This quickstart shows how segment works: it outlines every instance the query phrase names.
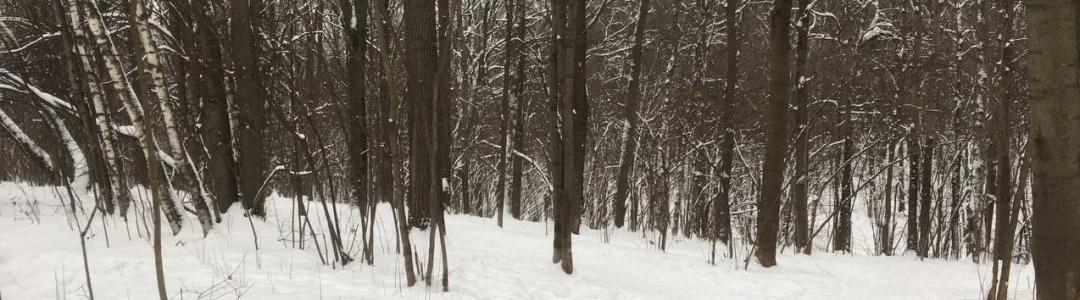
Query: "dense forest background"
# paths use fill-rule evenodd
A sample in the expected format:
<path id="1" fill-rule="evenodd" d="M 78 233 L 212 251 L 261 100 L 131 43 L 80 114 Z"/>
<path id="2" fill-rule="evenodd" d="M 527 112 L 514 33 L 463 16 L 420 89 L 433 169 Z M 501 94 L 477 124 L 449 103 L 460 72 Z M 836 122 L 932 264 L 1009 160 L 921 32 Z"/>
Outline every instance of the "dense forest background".
<path id="1" fill-rule="evenodd" d="M 0 181 L 23 181 L 92 191 L 97 215 L 151 217 L 175 234 L 184 226 L 199 226 L 206 235 L 226 210 L 241 209 L 254 218 L 265 216 L 264 203 L 271 191 L 296 199 L 296 217 L 323 215 L 294 229 L 303 237 L 306 225 L 329 229 L 317 242 L 325 264 L 372 262 L 377 203 L 390 201 L 408 283 L 434 280 L 437 239 L 445 239 L 445 213 L 491 217 L 501 226 L 505 218 L 554 223 L 553 259 L 567 273 L 573 273 L 572 236 L 582 228 L 656 232 L 648 237 L 663 251 L 670 234 L 713 241 L 713 260 L 748 248 L 763 267 L 773 266 L 777 252 L 852 251 L 852 215 L 865 214 L 875 225 L 872 253 L 994 263 L 989 298 L 1006 299 L 1011 265 L 1037 259 L 1040 208 L 1059 212 L 1044 214 L 1046 223 L 1076 217 L 1077 200 L 1039 203 L 1061 198 L 1038 182 L 1077 179 L 1047 171 L 1075 161 L 1053 159 L 1080 151 L 1067 142 L 1032 140 L 1029 132 L 1069 135 L 1065 129 L 1034 129 L 1030 104 L 1046 93 L 1030 76 L 1077 56 L 1057 57 L 1058 46 L 1030 49 L 1028 7 L 1014 0 L 778 0 L 774 1 L 526 0 L 231 0 L 0 0 L 0 119 L 7 134 L 0 135 Z M 364 212 L 359 224 L 363 248 L 346 250 L 336 205 L 354 205 Z M 1045 234 L 1047 256 L 1069 256 L 1079 243 L 1075 223 L 1056 223 L 1063 232 Z M 156 207 L 130 212 L 130 186 L 148 186 Z M 431 229 L 428 255 L 414 256 L 409 244 L 411 228 Z M 1039 294 L 1060 300 L 1080 294 L 1075 274 L 1056 279 L 1071 287 Z M 1069 105 L 1043 103 L 1041 114 L 1076 114 Z M 442 284 L 446 285 L 446 245 L 441 246 Z M 1062 265 L 1080 267 L 1076 257 L 1059 259 Z M 1054 119 L 1047 116 L 1039 128 L 1054 128 Z M 413 270 L 427 258 L 426 274 Z"/>

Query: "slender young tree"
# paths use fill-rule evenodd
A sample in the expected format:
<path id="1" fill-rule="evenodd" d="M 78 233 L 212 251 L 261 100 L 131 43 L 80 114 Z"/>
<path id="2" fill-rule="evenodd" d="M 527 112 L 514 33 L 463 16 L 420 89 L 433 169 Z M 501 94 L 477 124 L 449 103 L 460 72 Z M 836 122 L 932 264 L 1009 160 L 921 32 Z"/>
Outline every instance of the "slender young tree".
<path id="1" fill-rule="evenodd" d="M 510 173 L 511 178 L 509 199 L 511 215 L 516 219 L 522 219 L 523 164 L 524 160 L 522 156 L 525 150 L 525 139 L 527 135 L 525 131 L 525 113 L 528 102 L 525 96 L 526 70 L 526 36 L 528 19 L 526 18 L 528 7 L 522 0 L 516 8 L 518 25 L 516 26 L 517 36 L 513 41 L 518 51 L 513 54 L 517 56 L 516 72 L 514 76 L 515 84 L 513 88 L 514 98 L 516 99 L 512 132 L 513 139 L 510 143 L 514 147 L 511 152 Z"/>
<path id="2" fill-rule="evenodd" d="M 797 253 L 809 253 L 809 231 L 807 206 L 808 196 L 808 184 L 810 127 L 808 121 L 808 90 L 809 78 L 805 78 L 808 72 L 807 65 L 809 51 L 808 40 L 810 21 L 809 0 L 798 0 L 798 20 L 795 26 L 797 31 L 795 77 L 796 83 L 795 102 L 797 106 L 795 112 L 795 123 L 794 132 L 796 136 L 795 147 L 794 177 L 791 189 L 791 195 L 794 217 L 794 242 Z"/>
<path id="3" fill-rule="evenodd" d="M 349 134 L 348 142 L 349 160 L 349 183 L 351 195 L 351 201 L 361 209 L 362 219 L 361 230 L 366 233 L 367 228 L 374 226 L 373 212 L 375 205 L 368 200 L 368 157 L 369 153 L 368 140 L 366 89 L 366 58 L 368 33 L 367 28 L 367 9 L 368 5 L 366 0 L 343 0 L 340 4 L 343 21 L 346 26 L 347 78 L 349 114 L 348 118 Z M 372 249 L 365 243 L 363 251 L 363 258 L 369 260 L 373 259 Z"/>
<path id="4" fill-rule="evenodd" d="M 920 184 L 920 170 L 921 158 L 918 143 L 915 138 L 909 137 L 906 144 L 906 149 L 909 167 L 908 176 L 907 203 L 907 230 L 906 250 L 917 251 L 920 238 L 919 233 L 918 204 Z"/>
<path id="5" fill-rule="evenodd" d="M 413 259 L 413 253 L 409 236 L 409 225 L 405 206 L 404 177 L 401 173 L 404 157 L 396 130 L 398 122 L 400 100 L 398 96 L 396 81 L 392 77 L 394 73 L 390 46 L 391 34 L 389 21 L 388 0 L 374 0 L 372 13 L 376 34 L 380 65 L 383 75 L 380 81 L 383 92 L 388 101 L 388 117 L 384 121 L 384 128 L 391 131 L 383 134 L 390 146 L 393 183 L 393 193 L 391 202 L 394 206 L 396 229 L 398 235 L 397 239 L 400 244 L 400 253 L 403 257 L 407 286 L 413 286 L 416 281 Z"/>
<path id="6" fill-rule="evenodd" d="M 503 217 L 505 209 L 506 187 L 506 170 L 511 151 L 510 120 L 511 108 L 511 89 L 514 79 L 511 72 L 514 61 L 515 44 L 513 41 L 513 28 L 515 13 L 515 5 L 516 0 L 504 0 L 505 4 L 505 31 L 504 48 L 503 81 L 500 110 L 500 140 L 501 146 L 497 168 L 496 206 L 497 224 L 499 227 L 503 227 Z"/>
<path id="7" fill-rule="evenodd" d="M 619 168 L 616 180 L 616 191 L 614 201 L 614 223 L 616 227 L 623 227 L 626 211 L 626 202 L 629 195 L 630 183 L 633 173 L 633 167 L 636 159 L 637 137 L 637 129 L 639 125 L 638 111 L 640 106 L 641 90 L 641 68 L 643 47 L 650 6 L 650 0 L 640 0 L 638 14 L 634 34 L 634 40 L 629 58 L 630 62 L 630 76 L 628 95 L 623 116 L 624 122 L 620 152 Z"/>
<path id="8" fill-rule="evenodd" d="M 851 117 L 851 101 L 845 101 L 844 108 L 842 109 L 840 121 L 841 135 L 841 150 L 839 163 L 840 172 L 839 181 L 840 193 L 839 202 L 835 204 L 836 215 L 835 230 L 832 243 L 833 251 L 851 251 L 851 229 L 852 206 L 855 196 L 852 188 L 853 172 L 852 162 L 854 154 L 854 144 L 852 134 L 853 121 Z"/>
<path id="9" fill-rule="evenodd" d="M 734 255 L 733 246 L 730 242 L 732 238 L 730 204 L 730 199 L 732 191 L 732 172 L 734 160 L 736 130 L 733 118 L 736 114 L 736 95 L 738 87 L 738 78 L 739 70 L 738 57 L 740 47 L 739 30 L 742 22 L 738 12 L 739 0 L 725 0 L 726 33 L 727 37 L 725 54 L 726 68 L 723 103 L 719 106 L 723 109 L 721 123 L 723 132 L 721 136 L 719 165 L 717 169 L 718 185 L 718 195 L 713 206 L 713 229 L 715 237 L 713 243 L 718 240 L 728 244 L 729 255 Z"/>
<path id="10" fill-rule="evenodd" d="M 925 258 L 929 256 L 931 236 L 931 221 L 930 214 L 933 194 L 932 177 L 935 142 L 935 138 L 926 138 L 922 151 L 922 164 L 920 172 L 919 206 L 918 207 L 912 206 L 911 210 L 919 209 L 918 224 L 919 235 L 917 254 L 921 257 Z"/>

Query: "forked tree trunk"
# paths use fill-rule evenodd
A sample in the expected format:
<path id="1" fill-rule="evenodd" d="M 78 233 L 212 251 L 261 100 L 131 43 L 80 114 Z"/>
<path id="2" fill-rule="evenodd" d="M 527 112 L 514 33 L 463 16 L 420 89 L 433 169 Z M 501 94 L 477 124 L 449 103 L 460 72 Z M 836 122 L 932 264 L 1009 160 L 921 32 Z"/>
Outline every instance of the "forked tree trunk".
<path id="1" fill-rule="evenodd" d="M 396 130 L 399 113 L 399 101 L 396 82 L 393 78 L 394 70 L 390 50 L 390 27 L 388 19 L 388 0 L 375 0 L 372 13 L 380 57 L 380 64 L 383 74 L 381 80 L 383 91 L 389 101 L 388 110 L 389 115 L 384 124 L 387 129 L 386 138 L 390 146 L 392 166 L 393 187 L 393 196 L 392 203 L 395 210 L 396 228 L 403 258 L 407 286 L 412 286 L 416 283 L 411 243 L 409 237 L 409 231 L 404 200 L 404 190 L 403 177 L 401 173 L 403 157 L 401 147 Z"/>
<path id="2" fill-rule="evenodd" d="M 553 262 L 561 264 L 562 270 L 568 274 L 573 273 L 573 264 L 571 246 L 571 234 L 575 232 L 580 224 L 580 217 L 583 194 L 585 143 L 587 125 L 588 107 L 584 84 L 585 80 L 585 5 L 584 1 L 552 0 L 553 46 L 553 106 L 558 126 L 552 133 L 552 177 L 554 189 L 553 206 L 555 218 L 555 229 Z"/>
<path id="3" fill-rule="evenodd" d="M 1016 217 L 1012 207 L 1018 205 L 1013 203 L 1012 176 L 1010 161 L 1011 125 L 1012 102 L 1015 96 L 1012 71 L 1014 67 L 1014 56 L 1012 44 L 1012 20 L 1013 10 L 1012 1 L 1002 0 L 999 8 L 1002 12 L 1003 17 L 999 33 L 1002 67 L 1000 71 L 1000 82 L 997 86 L 998 101 L 997 106 L 992 112 L 992 124 L 993 128 L 992 141 L 995 145 L 994 158 L 998 167 L 995 195 L 996 204 L 998 208 L 995 221 L 997 225 L 993 249 L 994 265 L 992 277 L 988 295 L 989 300 L 1004 300 L 1008 298 L 1008 291 L 1009 271 L 1012 260 L 1013 242 L 1015 235 L 1015 221 Z M 1024 193 L 1018 189 L 1017 194 Z"/>

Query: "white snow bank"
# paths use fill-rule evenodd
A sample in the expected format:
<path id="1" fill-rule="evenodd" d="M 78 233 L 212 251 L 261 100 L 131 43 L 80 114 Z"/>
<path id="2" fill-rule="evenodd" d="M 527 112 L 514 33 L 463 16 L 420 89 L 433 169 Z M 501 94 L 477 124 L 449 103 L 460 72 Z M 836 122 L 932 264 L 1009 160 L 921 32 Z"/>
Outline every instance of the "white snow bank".
<path id="1" fill-rule="evenodd" d="M 454 215 L 447 217 L 450 278 L 450 292 L 444 294 L 439 287 L 404 287 L 400 256 L 395 253 L 392 219 L 387 204 L 379 207 L 380 222 L 376 227 L 375 267 L 355 262 L 343 268 L 322 267 L 310 239 L 305 250 L 291 249 L 290 223 L 293 201 L 275 196 L 268 201 L 266 221 L 254 221 L 261 251 L 256 252 L 248 222 L 235 206 L 204 240 L 196 224 L 189 222 L 179 236 L 163 238 L 166 281 L 171 299 L 188 299 L 276 299 L 980 299 L 985 297 L 981 287 L 988 281 L 989 266 L 963 261 L 919 260 L 912 257 L 880 257 L 818 253 L 810 257 L 785 253 L 778 258 L 779 266 L 764 270 L 752 262 L 749 270 L 742 270 L 745 248 L 738 259 L 727 259 L 708 265 L 709 245 L 701 241 L 673 238 L 664 254 L 636 233 L 614 232 L 609 243 L 602 243 L 602 232 L 586 230 L 572 240 L 576 274 L 566 276 L 551 260 L 551 231 L 542 223 L 520 222 L 507 217 L 506 228 L 498 228 L 493 219 Z M 77 231 L 73 231 L 54 188 L 0 183 L 0 297 L 7 299 L 85 299 L 86 291 Z M 110 217 L 104 227 L 96 220 L 87 243 L 96 299 L 156 299 L 153 254 L 150 244 L 138 236 L 145 222 L 133 214 L 127 224 Z M 359 216 L 348 205 L 338 205 L 347 247 L 354 258 L 360 257 L 355 228 Z M 1031 298 L 1032 267 L 1018 265 L 1011 284 L 1017 298 Z M 426 262 L 427 232 L 414 231 L 412 238 L 421 261 Z M 324 233 L 321 207 L 307 201 L 316 230 Z M 139 189 L 133 191 L 140 211 L 146 206 L 145 192 Z M 82 201 L 89 207 L 93 201 L 84 197 Z M 107 227 L 109 246 L 103 229 Z"/>

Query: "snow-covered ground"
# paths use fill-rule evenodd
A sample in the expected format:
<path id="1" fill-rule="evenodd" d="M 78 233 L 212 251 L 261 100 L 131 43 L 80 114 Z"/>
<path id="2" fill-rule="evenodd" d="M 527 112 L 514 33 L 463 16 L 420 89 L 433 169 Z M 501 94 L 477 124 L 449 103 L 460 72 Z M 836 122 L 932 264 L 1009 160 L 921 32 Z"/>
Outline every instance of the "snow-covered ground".
<path id="1" fill-rule="evenodd" d="M 920 260 L 913 257 L 882 257 L 846 254 L 838 255 L 819 251 L 812 256 L 793 255 L 790 248 L 778 258 L 779 267 L 764 269 L 751 262 L 748 270 L 743 269 L 746 249 L 739 250 L 739 258 L 708 263 L 710 245 L 704 241 L 675 238 L 663 253 L 639 233 L 613 232 L 605 243 L 604 232 L 585 230 L 573 240 L 575 274 L 567 275 L 551 262 L 551 234 L 549 224 L 507 220 L 504 228 L 498 228 L 492 219 L 458 215 L 447 216 L 450 292 L 420 284 L 411 288 L 404 286 L 400 257 L 395 252 L 390 206 L 380 206 L 375 266 L 355 262 L 337 269 L 322 265 L 310 240 L 303 251 L 292 247 L 290 234 L 292 201 L 275 197 L 268 202 L 268 219 L 254 222 L 260 251 L 256 251 L 249 222 L 236 208 L 204 239 L 190 215 L 182 234 L 163 238 L 165 275 L 170 298 L 179 299 L 294 299 L 982 299 L 990 267 L 962 261 Z M 56 188 L 0 183 L 0 295 L 0 299 L 85 299 L 87 295 L 79 238 Z M 87 243 L 94 295 L 99 299 L 151 299 L 157 296 L 152 247 L 138 232 L 145 230 L 142 220 L 125 222 L 110 217 L 104 226 L 96 219 Z M 1011 286 L 1016 299 L 1032 298 L 1032 266 L 1016 265 Z M 360 248 L 354 240 L 357 213 L 346 206 L 338 205 L 346 243 L 355 258 Z M 413 231 L 413 241 L 422 261 L 426 262 L 427 232 Z M 856 221 L 856 249 L 869 235 Z M 321 225 L 322 207 L 311 206 L 312 223 Z"/>

